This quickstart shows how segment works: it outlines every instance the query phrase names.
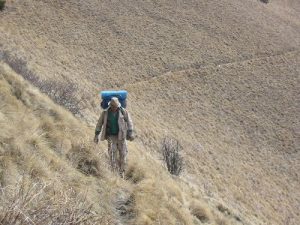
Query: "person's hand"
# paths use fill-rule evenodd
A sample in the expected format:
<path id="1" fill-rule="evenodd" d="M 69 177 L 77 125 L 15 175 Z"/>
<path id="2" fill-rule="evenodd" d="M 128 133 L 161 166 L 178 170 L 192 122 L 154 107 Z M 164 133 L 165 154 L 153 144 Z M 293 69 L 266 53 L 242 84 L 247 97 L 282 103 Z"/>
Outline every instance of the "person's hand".
<path id="1" fill-rule="evenodd" d="M 133 141 L 134 140 L 134 136 L 130 136 L 129 139 L 129 141 Z"/>
<path id="2" fill-rule="evenodd" d="M 128 130 L 127 133 L 126 139 L 130 141 L 133 141 L 134 139 L 133 131 L 132 130 Z"/>
<path id="3" fill-rule="evenodd" d="M 95 135 L 94 139 L 94 143 L 98 144 L 99 140 L 98 135 Z"/>

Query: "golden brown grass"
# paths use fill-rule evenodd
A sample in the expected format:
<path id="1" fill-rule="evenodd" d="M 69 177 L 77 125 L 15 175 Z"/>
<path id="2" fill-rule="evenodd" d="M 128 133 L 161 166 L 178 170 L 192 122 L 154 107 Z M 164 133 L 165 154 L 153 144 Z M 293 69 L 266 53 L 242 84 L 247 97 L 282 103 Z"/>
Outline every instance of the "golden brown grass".
<path id="1" fill-rule="evenodd" d="M 125 181 L 109 171 L 105 154 L 105 147 L 100 144 L 100 153 L 91 142 L 93 131 L 62 108 L 57 106 L 16 74 L 6 64 L 0 63 L 0 96 L 1 100 L 0 119 L 2 130 L 0 137 L 0 182 L 2 190 L 0 207 L 1 209 L 0 220 L 2 224 L 29 224 L 33 223 L 44 224 L 54 224 L 58 221 L 64 221 L 68 224 L 110 224 L 118 221 L 125 224 L 197 224 L 201 222 L 215 223 L 210 213 L 211 209 L 205 202 L 201 203 L 190 193 L 191 189 L 179 179 L 171 176 L 158 160 L 133 143 L 129 144 L 130 150 L 129 161 Z M 129 193 L 122 201 L 119 196 L 125 193 Z"/>
<path id="2" fill-rule="evenodd" d="M 195 217 L 189 211 L 190 201 L 204 198 L 212 212 L 212 223 L 240 223 L 234 216 L 239 215 L 243 224 L 298 224 L 300 195 L 299 188 L 299 103 L 299 15 L 300 3 L 295 0 L 273 0 L 268 4 L 250 0 L 175 1 L 109 1 L 8 1 L 6 10 L 1 15 L 0 36 L 0 58 L 18 70 L 21 76 L 32 73 L 40 79 L 62 82 L 71 81 L 78 84 L 78 95 L 90 96 L 82 102 L 86 107 L 82 112 L 85 121 L 93 127 L 99 112 L 98 90 L 122 87 L 129 90 L 129 110 L 132 114 L 139 139 L 129 145 L 130 162 L 127 183 L 114 178 L 105 188 L 124 188 L 135 197 L 136 205 L 130 205 L 137 213 L 136 220 L 145 224 L 182 221 L 195 223 Z M 48 100 L 38 104 L 27 93 L 40 96 L 35 89 L 29 92 L 7 75 L 6 80 L 15 85 L 2 83 L 1 90 L 11 104 L 0 103 L 1 108 L 0 119 L 6 123 L 0 134 L 4 141 L 0 149 L 11 149 L 0 160 L 9 167 L 10 174 L 17 174 L 21 166 L 32 173 L 32 177 L 50 177 L 55 170 L 55 176 L 68 173 L 66 182 L 81 188 L 88 183 L 92 186 L 112 175 L 106 170 L 105 145 L 101 145 L 95 153 L 91 153 L 95 147 L 89 142 L 94 130 L 75 120 L 69 114 L 54 106 L 49 107 Z M 184 148 L 185 171 L 181 179 L 171 182 L 156 159 L 160 158 L 158 151 L 161 140 L 167 134 L 180 140 Z M 170 188 L 165 188 L 169 182 L 174 186 L 178 197 L 173 198 L 174 204 L 160 203 L 160 199 L 165 199 Z M 217 206 L 221 203 L 230 211 L 231 215 L 218 211 Z M 93 192 L 89 198 L 96 199 L 99 194 L 92 188 Z M 9 180 L 3 169 L 0 174 L 4 181 Z M 108 191 L 104 199 L 111 199 L 112 191 Z M 72 175 L 74 171 L 79 172 L 80 179 Z M 24 118 L 33 123 L 22 123 Z M 21 129 L 17 129 L 17 124 L 22 124 Z M 85 174 L 91 174 L 88 181 Z M 100 159 L 95 161 L 94 154 Z"/>
<path id="3" fill-rule="evenodd" d="M 98 177 L 105 172 L 106 168 L 100 166 L 100 160 L 92 150 L 91 145 L 86 144 L 86 138 L 83 134 L 87 135 L 89 131 L 83 132 L 84 126 L 67 112 L 53 104 L 49 99 L 27 84 L 5 65 L 1 63 L 0 70 L 1 125 L 0 146 L 1 195 L 1 213 L 0 218 L 1 224 L 54 224 L 58 221 L 64 221 L 68 224 L 104 224 L 112 220 L 112 213 L 104 208 L 109 205 L 109 201 L 97 202 L 93 198 L 104 199 L 102 192 L 89 191 L 103 182 L 101 186 L 103 192 L 108 186 L 108 182 L 104 182 Z M 88 164 L 85 168 L 80 167 L 82 161 L 89 161 L 92 157 L 93 161 L 92 165 Z M 84 200 L 81 196 L 86 193 Z M 71 156 L 76 153 L 76 157 Z"/>
<path id="4" fill-rule="evenodd" d="M 0 224 L 10 225 L 21 224 L 56 224 L 60 223 L 67 224 L 100 224 L 105 223 L 105 218 L 101 217 L 104 215 L 99 214 L 93 210 L 92 204 L 87 203 L 86 198 L 83 194 L 79 194 L 71 188 L 62 188 L 53 183 L 35 182 L 30 178 L 23 177 L 13 186 L 6 186 L 5 188 L 1 188 L 1 192 L 0 196 L 1 202 Z"/>

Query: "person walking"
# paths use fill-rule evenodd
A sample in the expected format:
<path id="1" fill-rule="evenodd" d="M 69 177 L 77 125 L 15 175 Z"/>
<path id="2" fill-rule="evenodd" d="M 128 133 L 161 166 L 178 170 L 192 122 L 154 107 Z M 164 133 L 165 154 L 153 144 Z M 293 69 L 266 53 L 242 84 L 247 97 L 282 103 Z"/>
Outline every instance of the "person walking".
<path id="1" fill-rule="evenodd" d="M 130 116 L 126 109 L 122 108 L 118 98 L 112 97 L 108 105 L 109 105 L 107 109 L 103 110 L 98 121 L 96 126 L 95 133 L 94 142 L 97 144 L 99 141 L 99 135 L 101 132 L 100 139 L 102 141 L 107 140 L 108 144 L 108 153 L 111 167 L 113 171 L 118 171 L 121 177 L 124 178 L 125 173 L 125 169 L 127 157 L 127 145 L 126 140 L 134 141 L 133 128 L 133 124 Z M 116 156 L 119 155 L 119 157 Z"/>

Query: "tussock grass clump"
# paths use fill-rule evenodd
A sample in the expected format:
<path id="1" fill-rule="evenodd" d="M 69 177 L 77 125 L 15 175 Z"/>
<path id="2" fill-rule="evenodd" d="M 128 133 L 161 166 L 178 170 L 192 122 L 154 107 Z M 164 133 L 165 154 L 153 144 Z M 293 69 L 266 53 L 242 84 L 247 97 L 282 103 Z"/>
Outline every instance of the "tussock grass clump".
<path id="1" fill-rule="evenodd" d="M 212 214 L 210 210 L 207 205 L 206 205 L 202 203 L 202 204 L 198 201 L 195 200 L 191 202 L 190 207 L 189 206 L 192 215 L 194 216 L 203 223 L 209 222 L 212 218 Z"/>
<path id="2" fill-rule="evenodd" d="M 183 159 L 181 155 L 180 154 L 180 150 L 181 152 L 182 148 L 178 140 L 172 138 L 166 137 L 165 137 L 162 142 L 161 150 L 163 158 L 168 170 L 171 174 L 176 175 L 178 176 L 181 172 L 183 168 Z"/>
<path id="3" fill-rule="evenodd" d="M 134 183 L 138 183 L 144 179 L 145 178 L 145 174 L 142 168 L 139 167 L 138 164 L 134 163 L 136 164 L 131 164 L 129 165 L 127 170 L 126 171 L 126 179 L 130 180 Z"/>
<path id="4" fill-rule="evenodd" d="M 93 206 L 88 203 L 84 195 L 77 193 L 71 188 L 65 189 L 56 189 L 53 183 L 37 182 L 33 182 L 23 177 L 16 185 L 12 186 L 0 187 L 1 190 L 0 195 L 1 202 L 0 207 L 0 224 L 10 225 L 21 224 L 25 225 L 30 224 L 48 225 L 51 224 L 87 224 L 85 225 L 101 223 L 101 217 L 97 216 L 93 210 Z"/>
<path id="5" fill-rule="evenodd" d="M 74 143 L 71 148 L 67 155 L 67 157 L 78 170 L 84 174 L 93 176 L 100 177 L 101 175 L 100 163 L 94 154 L 90 151 L 91 147 L 89 144 L 83 141 L 78 142 L 80 143 Z"/>

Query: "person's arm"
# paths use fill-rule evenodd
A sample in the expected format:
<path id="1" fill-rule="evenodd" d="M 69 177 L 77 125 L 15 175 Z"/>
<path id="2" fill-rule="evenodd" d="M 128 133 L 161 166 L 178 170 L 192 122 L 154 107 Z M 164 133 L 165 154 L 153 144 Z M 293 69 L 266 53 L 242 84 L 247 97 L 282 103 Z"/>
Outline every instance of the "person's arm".
<path id="1" fill-rule="evenodd" d="M 100 116 L 100 118 L 99 118 L 95 129 L 95 133 L 94 142 L 97 143 L 98 143 L 99 139 L 98 137 L 101 132 L 104 120 L 104 111 L 103 111 Z"/>
<path id="2" fill-rule="evenodd" d="M 135 140 L 134 139 L 133 130 L 133 123 L 130 115 L 126 110 L 126 116 L 125 114 L 126 118 L 128 131 L 127 129 L 127 137 L 128 137 L 127 139 L 131 141 Z"/>

